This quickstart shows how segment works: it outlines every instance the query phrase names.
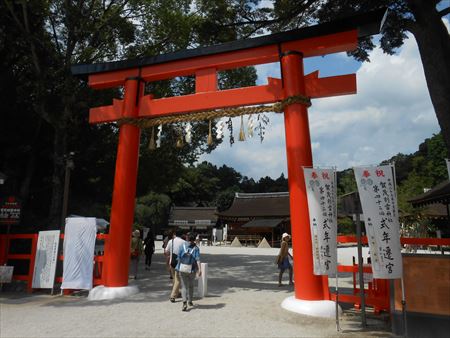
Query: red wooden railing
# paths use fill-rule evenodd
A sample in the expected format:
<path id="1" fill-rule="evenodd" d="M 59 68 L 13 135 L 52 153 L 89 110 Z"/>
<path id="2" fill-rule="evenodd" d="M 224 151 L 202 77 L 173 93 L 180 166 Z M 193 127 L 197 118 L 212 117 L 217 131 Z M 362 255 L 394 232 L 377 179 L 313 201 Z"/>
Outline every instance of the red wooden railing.
<path id="1" fill-rule="evenodd" d="M 38 238 L 38 234 L 12 234 L 8 235 L 0 235 L 0 265 L 6 264 L 10 260 L 29 260 L 28 274 L 13 274 L 12 280 L 21 280 L 27 282 L 27 291 L 32 292 L 32 284 Z M 31 252 L 26 254 L 12 254 L 6 251 L 6 247 L 11 248 L 11 240 L 22 239 L 31 240 Z M 104 256 L 102 255 L 95 255 L 94 258 L 93 284 L 94 286 L 103 284 L 102 276 Z M 97 240 L 107 240 L 108 235 L 104 234 L 98 234 L 96 237 Z M 57 276 L 54 280 L 60 284 L 62 281 L 62 276 Z M 63 261 L 65 256 L 59 255 L 57 260 Z M 64 234 L 60 234 L 60 239 L 64 239 Z"/>
<path id="2" fill-rule="evenodd" d="M 367 288 L 364 289 L 365 299 L 365 304 L 370 307 L 373 307 L 375 313 L 379 313 L 382 311 L 390 312 L 390 296 L 389 292 L 390 288 L 388 279 L 376 279 L 374 278 L 372 282 L 367 283 Z M 353 294 L 339 294 L 339 302 L 352 303 L 356 308 L 360 308 L 361 304 L 360 292 L 357 281 L 357 276 L 359 269 L 359 265 L 354 263 L 350 266 L 340 265 L 337 267 L 339 272 L 353 273 Z M 403 245 L 419 245 L 428 246 L 432 245 L 441 246 L 450 246 L 450 238 L 418 238 L 402 237 L 399 242 Z M 357 243 L 357 236 L 338 236 L 337 241 L 340 243 Z M 363 269 L 363 273 L 372 273 L 372 267 L 368 264 L 364 264 Z M 368 243 L 366 236 L 362 236 L 361 241 L 363 245 Z M 335 301 L 336 297 L 335 293 L 330 292 L 330 298 Z"/>
<path id="3" fill-rule="evenodd" d="M 27 274 L 13 274 L 13 280 L 18 280 L 27 281 L 27 290 L 31 293 L 36 250 L 37 246 L 38 234 L 11 234 L 8 236 L 4 235 L 0 235 L 0 265 L 4 264 L 9 260 L 29 260 L 29 268 Z M 365 302 L 367 306 L 374 307 L 375 312 L 385 311 L 389 311 L 389 280 L 381 279 L 373 279 L 365 290 Z M 353 275 L 353 294 L 339 294 L 339 301 L 354 304 L 357 309 L 360 305 L 359 287 L 357 287 L 356 278 L 358 271 L 358 264 L 354 264 L 349 266 L 341 265 L 338 266 L 338 271 L 352 273 Z M 422 245 L 427 246 L 431 245 L 442 246 L 450 246 L 450 238 L 441 239 L 437 238 L 410 238 L 402 237 L 400 241 L 402 245 Z M 31 240 L 31 252 L 26 254 L 14 254 L 6 253 L 6 247 L 11 247 L 10 242 L 16 239 L 26 239 Z M 93 285 L 99 285 L 103 284 L 102 274 L 104 257 L 103 255 L 95 255 L 94 260 Z M 338 243 L 357 243 L 357 236 L 338 236 Z M 363 273 L 372 273 L 372 267 L 366 264 L 363 268 Z M 101 234 L 97 234 L 97 240 L 107 240 L 109 235 Z M 367 245 L 367 236 L 362 236 L 362 243 Z M 336 300 L 336 294 L 330 293 L 330 300 Z M 62 283 L 62 277 L 56 277 L 56 282 Z M 58 260 L 64 260 L 63 255 L 59 255 Z M 64 234 L 60 234 L 60 238 L 64 239 Z"/>

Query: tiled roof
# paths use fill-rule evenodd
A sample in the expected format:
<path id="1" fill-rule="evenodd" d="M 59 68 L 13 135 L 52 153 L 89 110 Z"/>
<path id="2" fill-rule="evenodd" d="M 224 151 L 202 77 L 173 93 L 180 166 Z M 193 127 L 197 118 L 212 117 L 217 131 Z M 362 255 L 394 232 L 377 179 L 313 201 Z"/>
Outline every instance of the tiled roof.
<path id="1" fill-rule="evenodd" d="M 242 225 L 242 228 L 274 228 L 278 226 L 282 221 L 283 223 L 283 219 L 278 218 L 274 219 L 268 218 L 265 218 L 261 219 L 254 219 Z"/>
<path id="2" fill-rule="evenodd" d="M 218 213 L 219 217 L 228 218 L 267 217 L 275 217 L 284 218 L 290 216 L 289 197 L 289 192 L 279 192 L 277 193 L 256 193 L 252 194 L 248 193 L 236 193 L 233 203 L 229 209 Z"/>
<path id="3" fill-rule="evenodd" d="M 215 225 L 217 220 L 216 209 L 215 207 L 173 207 L 170 214 L 169 221 L 169 225 L 195 224 L 201 225 L 204 224 L 209 225 L 207 224 Z"/>
<path id="4" fill-rule="evenodd" d="M 446 180 L 431 189 L 427 192 L 420 195 L 416 196 L 408 201 L 415 207 L 418 207 L 430 204 L 436 203 L 440 203 L 449 204 L 450 200 L 450 181 Z"/>

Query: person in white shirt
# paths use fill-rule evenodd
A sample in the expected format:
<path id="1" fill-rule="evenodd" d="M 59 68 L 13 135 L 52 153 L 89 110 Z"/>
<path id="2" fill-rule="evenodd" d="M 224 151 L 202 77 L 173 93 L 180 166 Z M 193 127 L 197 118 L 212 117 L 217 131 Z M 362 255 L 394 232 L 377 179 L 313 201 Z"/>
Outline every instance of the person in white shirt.
<path id="1" fill-rule="evenodd" d="M 179 272 L 175 270 L 178 262 L 178 255 L 182 247 L 185 242 L 182 238 L 176 236 L 175 230 L 169 233 L 169 240 L 164 250 L 165 255 L 169 258 L 169 266 L 171 273 L 173 277 L 173 285 L 170 297 L 170 302 L 174 303 L 176 298 L 180 295 L 180 279 Z"/>

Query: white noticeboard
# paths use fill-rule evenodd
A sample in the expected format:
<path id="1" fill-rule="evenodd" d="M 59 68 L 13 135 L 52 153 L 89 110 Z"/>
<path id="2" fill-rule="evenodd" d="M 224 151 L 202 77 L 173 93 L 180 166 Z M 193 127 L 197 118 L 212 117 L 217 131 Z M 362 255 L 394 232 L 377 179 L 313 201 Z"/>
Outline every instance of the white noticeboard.
<path id="1" fill-rule="evenodd" d="M 362 207 L 365 219 L 365 226 L 367 234 L 372 262 L 373 278 L 394 279 L 402 277 L 402 262 L 400 242 L 399 225 L 396 192 L 392 165 L 385 165 L 383 166 L 359 167 L 354 168 L 355 177 L 357 184 Z"/>
<path id="2" fill-rule="evenodd" d="M 96 236 L 96 220 L 92 217 L 78 217 L 74 218 L 66 218 L 64 245 L 63 282 L 60 289 L 92 289 L 94 252 Z"/>
<path id="3" fill-rule="evenodd" d="M 10 283 L 12 280 L 14 266 L 0 266 L 0 283 Z"/>
<path id="4" fill-rule="evenodd" d="M 314 275 L 335 275 L 337 263 L 337 214 L 336 177 L 334 169 L 303 168 L 305 180 L 308 204 L 312 244 Z"/>
<path id="5" fill-rule="evenodd" d="M 60 230 L 54 230 L 52 231 L 40 231 L 38 239 L 32 284 L 32 288 L 53 288 L 57 263 L 60 234 Z"/>

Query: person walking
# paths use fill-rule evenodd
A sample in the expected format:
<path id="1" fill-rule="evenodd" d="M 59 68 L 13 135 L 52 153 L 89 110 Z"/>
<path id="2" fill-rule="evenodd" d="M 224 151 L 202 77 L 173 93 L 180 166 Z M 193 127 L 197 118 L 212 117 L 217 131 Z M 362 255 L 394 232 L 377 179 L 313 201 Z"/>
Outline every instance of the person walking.
<path id="1" fill-rule="evenodd" d="M 292 276 L 293 278 L 293 271 L 291 263 L 289 262 L 289 258 L 293 259 L 292 258 L 292 256 L 289 252 L 289 247 L 288 243 L 290 239 L 290 235 L 287 233 L 283 233 L 282 238 L 280 250 L 277 258 L 277 262 L 279 271 L 278 285 L 280 288 L 283 284 L 282 283 L 282 278 L 283 274 L 286 269 L 289 269 L 289 284 L 293 286 Z"/>
<path id="2" fill-rule="evenodd" d="M 175 231 L 169 231 L 169 240 L 164 250 L 164 252 L 167 258 L 171 276 L 173 276 L 173 283 L 172 290 L 169 299 L 173 304 L 178 296 L 179 298 L 180 288 L 180 280 L 179 273 L 174 269 L 177 265 L 178 261 L 178 255 L 182 246 L 186 242 L 179 237 L 177 237 Z"/>
<path id="3" fill-rule="evenodd" d="M 146 237 L 144 241 L 145 264 L 145 270 L 150 270 L 150 268 L 152 261 L 152 255 L 153 255 L 155 251 L 155 247 L 154 236 L 151 228 L 149 230 Z"/>
<path id="4" fill-rule="evenodd" d="M 132 234 L 131 245 L 131 271 L 133 276 L 134 274 L 134 279 L 137 279 L 138 272 L 138 268 L 140 257 L 143 251 L 143 246 L 142 241 L 140 237 L 140 232 L 139 230 L 135 230 Z"/>
<path id="5" fill-rule="evenodd" d="M 194 234 L 188 234 L 188 242 L 185 242 L 181 248 L 179 255 L 178 263 L 176 267 L 176 271 L 178 271 L 181 281 L 181 290 L 183 302 L 182 311 L 187 311 L 187 306 L 193 307 L 193 297 L 194 281 L 196 272 L 200 278 L 201 274 L 200 255 L 199 247 L 196 244 L 196 238 Z"/>

